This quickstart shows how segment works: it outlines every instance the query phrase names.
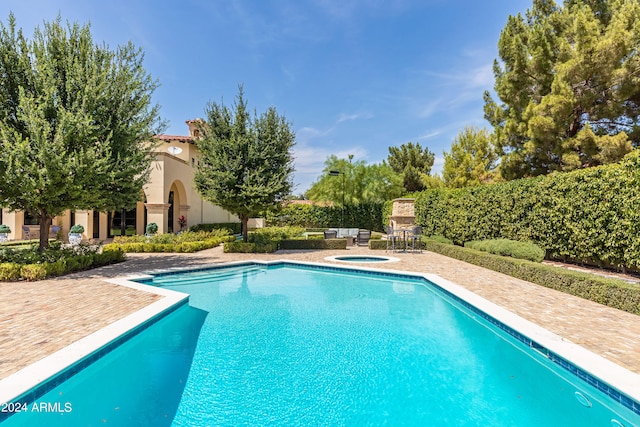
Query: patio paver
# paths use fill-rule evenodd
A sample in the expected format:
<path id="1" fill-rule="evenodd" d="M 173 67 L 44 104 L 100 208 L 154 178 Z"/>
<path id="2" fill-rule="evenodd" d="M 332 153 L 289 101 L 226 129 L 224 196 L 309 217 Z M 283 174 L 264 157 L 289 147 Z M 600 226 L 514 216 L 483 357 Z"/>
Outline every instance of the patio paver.
<path id="1" fill-rule="evenodd" d="M 126 262 L 51 280 L 36 282 L 0 283 L 0 379 L 129 314 L 155 301 L 159 296 L 106 283 L 103 279 L 152 270 L 252 259 L 263 260 L 287 259 L 331 263 L 324 258 L 332 255 L 385 253 L 356 247 L 343 251 L 281 251 L 275 254 L 225 254 L 220 247 L 193 254 L 131 254 Z M 392 254 L 401 260 L 394 263 L 373 264 L 368 262 L 367 267 L 438 274 L 519 315 L 640 375 L 640 317 L 550 289 L 430 252 L 419 254 Z"/>

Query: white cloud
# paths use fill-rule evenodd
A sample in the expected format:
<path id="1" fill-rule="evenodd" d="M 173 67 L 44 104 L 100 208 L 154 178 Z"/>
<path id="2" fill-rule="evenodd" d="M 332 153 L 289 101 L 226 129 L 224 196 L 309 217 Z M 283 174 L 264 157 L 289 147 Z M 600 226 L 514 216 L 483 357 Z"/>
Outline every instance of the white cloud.
<path id="1" fill-rule="evenodd" d="M 369 119 L 373 117 L 373 113 L 359 113 L 351 114 L 341 113 L 338 118 L 337 123 L 341 123 L 347 121 L 363 119 Z"/>

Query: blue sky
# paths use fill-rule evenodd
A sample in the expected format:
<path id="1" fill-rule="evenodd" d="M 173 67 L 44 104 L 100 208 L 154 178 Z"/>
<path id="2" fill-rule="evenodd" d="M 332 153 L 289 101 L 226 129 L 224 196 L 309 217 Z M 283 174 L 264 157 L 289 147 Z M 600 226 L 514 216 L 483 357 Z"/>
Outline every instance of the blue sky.
<path id="1" fill-rule="evenodd" d="M 355 159 L 377 164 L 388 156 L 388 147 L 416 141 L 436 154 L 434 172 L 441 172 L 444 152 L 464 126 L 489 127 L 483 116 L 483 92 L 493 88 L 492 62 L 497 56 L 497 41 L 509 15 L 525 12 L 532 0 L 386 0 L 185 0 L 181 1 L 119 0 L 1 0 L 0 16 L 5 24 L 10 10 L 15 14 L 18 24 L 30 37 L 35 27 L 60 15 L 71 22 L 90 23 L 95 40 L 106 43 L 113 48 L 130 40 L 145 51 L 145 68 L 161 83 L 154 100 L 162 106 L 161 115 L 170 122 L 166 133 L 180 135 L 187 134 L 186 120 L 204 116 L 204 107 L 210 101 L 232 105 L 240 83 L 244 84 L 245 95 L 250 107 L 260 113 L 272 105 L 291 122 L 297 136 L 294 154 L 296 159 L 295 194 L 303 193 L 320 174 L 327 156 L 334 154 L 343 159 L 352 153 Z"/>

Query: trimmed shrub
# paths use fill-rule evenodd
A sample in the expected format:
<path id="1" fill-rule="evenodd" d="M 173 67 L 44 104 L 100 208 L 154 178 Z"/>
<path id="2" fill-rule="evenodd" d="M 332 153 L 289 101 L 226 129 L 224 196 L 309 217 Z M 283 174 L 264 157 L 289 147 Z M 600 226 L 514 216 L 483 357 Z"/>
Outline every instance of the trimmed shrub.
<path id="1" fill-rule="evenodd" d="M 453 244 L 453 241 L 450 240 L 445 237 L 436 235 L 432 235 L 434 236 L 430 236 L 426 239 L 439 243 L 448 244 Z"/>
<path id="2" fill-rule="evenodd" d="M 241 234 L 241 223 L 213 223 L 211 224 L 200 224 L 189 227 L 189 231 L 198 232 L 200 231 L 211 232 L 215 230 L 227 230 L 228 234 Z"/>
<path id="3" fill-rule="evenodd" d="M 46 277 L 64 275 L 67 270 L 66 262 L 62 259 L 55 262 L 49 263 L 44 263 L 45 269 Z"/>
<path id="4" fill-rule="evenodd" d="M 41 280 L 45 278 L 47 273 L 47 268 L 45 264 L 28 264 L 22 266 L 21 271 L 21 277 L 29 281 Z"/>
<path id="5" fill-rule="evenodd" d="M 315 249 L 347 249 L 347 239 L 314 239 L 304 240 L 296 239 L 294 240 L 282 240 L 280 243 L 280 249 L 296 250 Z"/>
<path id="6" fill-rule="evenodd" d="M 544 259 L 545 251 L 538 246 L 530 242 L 522 242 L 506 239 L 495 239 L 491 240 L 487 240 L 466 242 L 464 246 L 473 249 L 491 253 L 497 255 L 514 257 L 513 258 L 529 260 L 535 262 L 540 262 Z"/>
<path id="7" fill-rule="evenodd" d="M 212 232 L 201 232 L 196 233 L 192 232 L 186 232 L 179 235 L 166 234 L 157 235 L 149 238 L 142 236 L 134 236 L 114 239 L 114 243 L 108 244 L 103 247 L 103 251 L 121 251 L 125 253 L 158 252 L 194 252 L 215 247 L 222 243 L 235 240 L 234 236 L 211 237 L 220 233 Z"/>
<path id="8" fill-rule="evenodd" d="M 302 235 L 305 231 L 304 228 L 297 226 L 285 226 L 283 227 L 267 227 L 255 230 L 254 232 L 249 233 L 248 238 L 250 242 L 259 243 L 267 243 L 274 240 L 292 239 Z"/>
<path id="9" fill-rule="evenodd" d="M 640 314 L 640 286 L 619 280 L 601 277 L 591 274 L 578 272 L 534 262 L 499 256 L 463 247 L 438 243 L 426 239 L 424 246 L 426 250 L 434 252 L 502 273 L 543 286 L 635 314 Z"/>
<path id="10" fill-rule="evenodd" d="M 271 253 L 275 252 L 278 248 L 278 244 L 274 242 L 264 243 L 257 243 L 238 241 L 224 243 L 224 249 L 223 249 L 225 253 Z"/>
<path id="11" fill-rule="evenodd" d="M 378 250 L 386 250 L 387 246 L 387 240 L 369 240 L 369 249 Z M 400 249 L 400 250 L 404 249 L 405 245 L 404 241 L 399 240 L 401 241 L 397 241 L 395 245 L 396 249 Z"/>
<path id="12" fill-rule="evenodd" d="M 21 265 L 17 263 L 9 262 L 0 263 L 0 281 L 11 281 L 20 279 L 21 269 Z"/>

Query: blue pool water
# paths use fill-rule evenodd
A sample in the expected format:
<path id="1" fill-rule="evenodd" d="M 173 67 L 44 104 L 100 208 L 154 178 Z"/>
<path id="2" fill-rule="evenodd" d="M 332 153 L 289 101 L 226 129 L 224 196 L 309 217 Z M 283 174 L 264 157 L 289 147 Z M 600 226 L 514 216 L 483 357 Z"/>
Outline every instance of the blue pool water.
<path id="1" fill-rule="evenodd" d="M 65 413 L 24 412 L 9 417 L 1 427 L 42 425 L 101 426 L 237 426 L 241 425 L 334 426 L 612 426 L 612 419 L 625 426 L 640 425 L 640 417 L 571 375 L 421 279 L 285 265 L 253 266 L 157 276 L 149 283 L 191 294 L 190 302 L 143 331 L 38 399 L 39 402 L 70 403 L 72 410 Z M 578 391 L 589 400 L 591 407 L 584 407 L 575 396 Z"/>

